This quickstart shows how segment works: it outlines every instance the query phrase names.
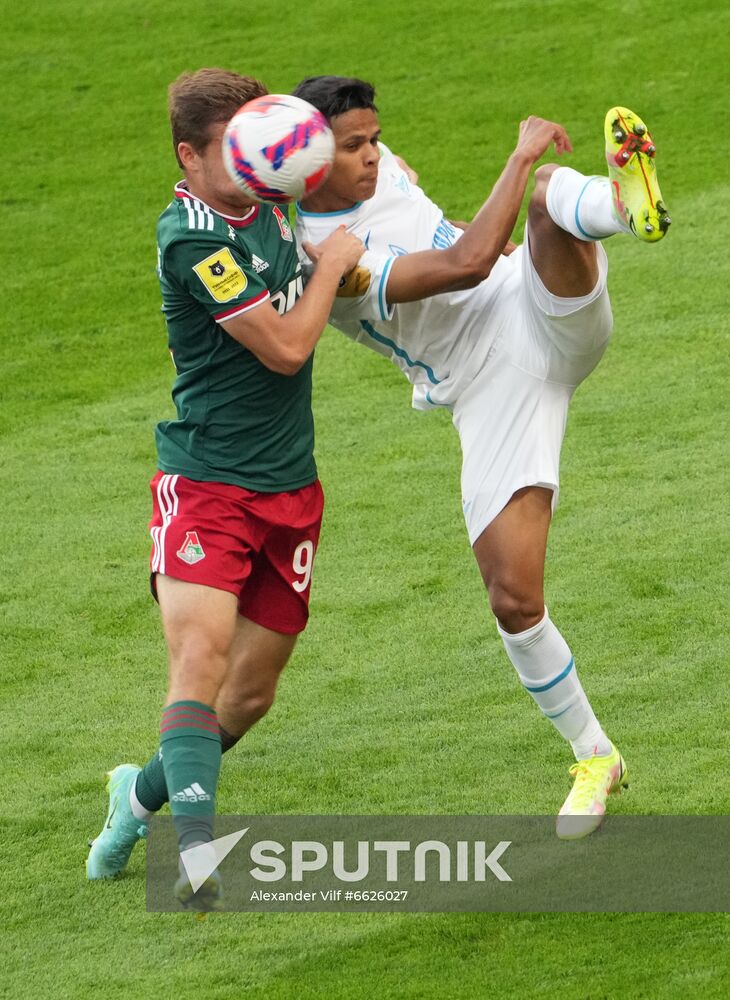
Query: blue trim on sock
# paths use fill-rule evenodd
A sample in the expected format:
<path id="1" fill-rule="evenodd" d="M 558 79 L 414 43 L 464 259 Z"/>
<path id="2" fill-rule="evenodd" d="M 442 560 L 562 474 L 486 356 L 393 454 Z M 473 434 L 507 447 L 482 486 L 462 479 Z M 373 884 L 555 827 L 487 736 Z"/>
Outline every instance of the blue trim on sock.
<path id="1" fill-rule="evenodd" d="M 597 176 L 593 176 L 587 180 L 580 193 L 577 200 L 575 210 L 575 223 L 577 228 L 586 239 L 592 241 L 599 241 L 600 237 L 593 236 L 586 231 L 582 226 L 579 220 L 579 206 L 582 198 L 587 188 L 593 181 L 603 179 Z"/>
<path id="2" fill-rule="evenodd" d="M 545 717 L 552 720 L 556 719 L 563 715 L 574 705 L 572 701 L 571 704 L 561 711 L 557 713 L 552 714 L 544 712 Z"/>
<path id="3" fill-rule="evenodd" d="M 574 659 L 572 656 L 566 668 L 556 677 L 545 685 L 535 687 L 531 687 L 524 685 L 526 690 L 531 693 L 540 693 L 548 690 L 555 686 L 567 677 L 574 666 Z"/>

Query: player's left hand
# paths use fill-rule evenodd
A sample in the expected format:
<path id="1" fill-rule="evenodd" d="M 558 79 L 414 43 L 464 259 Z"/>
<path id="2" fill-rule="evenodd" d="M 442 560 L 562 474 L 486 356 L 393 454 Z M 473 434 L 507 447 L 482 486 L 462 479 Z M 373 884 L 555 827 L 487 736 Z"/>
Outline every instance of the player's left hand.
<path id="1" fill-rule="evenodd" d="M 315 266 L 319 263 L 325 253 L 336 249 L 345 250 L 346 265 L 343 269 L 343 276 L 348 274 L 353 270 L 366 248 L 360 239 L 348 231 L 344 225 L 341 225 L 318 244 L 314 244 L 308 241 L 302 241 L 302 248 Z"/>

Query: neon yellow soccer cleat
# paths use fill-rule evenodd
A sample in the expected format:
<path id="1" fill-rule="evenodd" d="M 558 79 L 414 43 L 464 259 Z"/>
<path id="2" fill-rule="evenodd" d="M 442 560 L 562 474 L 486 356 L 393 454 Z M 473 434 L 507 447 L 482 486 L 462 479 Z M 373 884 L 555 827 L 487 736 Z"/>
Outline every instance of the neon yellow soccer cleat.
<path id="1" fill-rule="evenodd" d="M 655 242 L 663 238 L 671 222 L 656 179 L 655 158 L 656 148 L 646 125 L 634 112 L 622 107 L 613 107 L 606 115 L 605 124 L 606 156 L 614 201 L 614 208 L 622 222 L 642 241 Z"/>
<path id="2" fill-rule="evenodd" d="M 629 787 L 625 764 L 618 750 L 612 744 L 612 752 L 606 756 L 595 756 L 589 759 L 579 761 L 571 767 L 569 772 L 575 779 L 573 786 L 557 817 L 556 830 L 558 838 L 569 840 L 581 838 L 588 835 L 598 828 L 603 819 L 608 795 L 619 793 L 622 787 Z"/>

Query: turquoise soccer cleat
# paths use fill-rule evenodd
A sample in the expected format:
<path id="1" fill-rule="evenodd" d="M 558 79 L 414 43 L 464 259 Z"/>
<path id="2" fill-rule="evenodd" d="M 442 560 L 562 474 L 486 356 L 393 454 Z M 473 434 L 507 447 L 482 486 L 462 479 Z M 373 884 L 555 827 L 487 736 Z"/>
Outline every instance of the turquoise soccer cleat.
<path id="1" fill-rule="evenodd" d="M 132 812 L 129 800 L 130 789 L 141 769 L 136 765 L 124 764 L 118 766 L 108 773 L 109 807 L 102 832 L 90 843 L 91 849 L 86 861 L 87 877 L 91 880 L 116 877 L 125 869 L 134 846 L 139 839 L 146 837 L 149 824 L 136 818 Z"/>

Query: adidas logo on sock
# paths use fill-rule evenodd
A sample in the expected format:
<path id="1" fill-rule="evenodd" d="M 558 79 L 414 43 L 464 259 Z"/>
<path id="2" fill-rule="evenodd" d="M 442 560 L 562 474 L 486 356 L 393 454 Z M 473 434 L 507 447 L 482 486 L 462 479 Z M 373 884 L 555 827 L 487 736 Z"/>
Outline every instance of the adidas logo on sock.
<path id="1" fill-rule="evenodd" d="M 195 802 L 210 801 L 211 797 L 202 787 L 199 783 L 193 782 L 190 786 L 173 795 L 171 801 L 182 802 Z"/>
<path id="2" fill-rule="evenodd" d="M 252 258 L 252 264 L 256 272 L 259 273 L 269 268 L 269 262 L 263 260 L 259 257 L 253 253 Z"/>

